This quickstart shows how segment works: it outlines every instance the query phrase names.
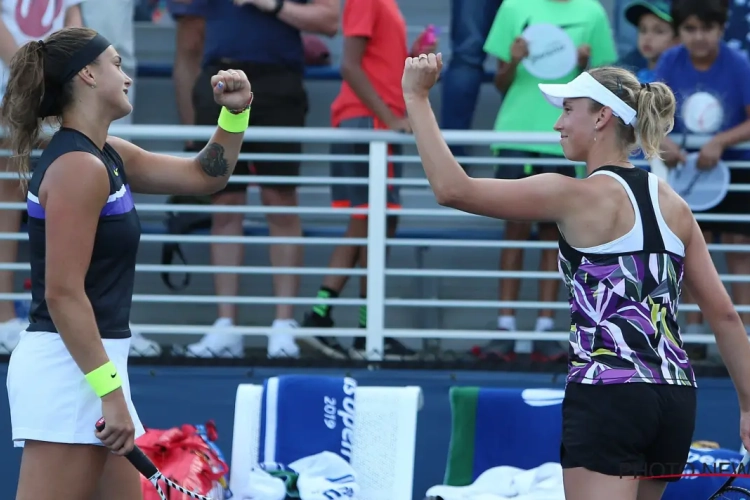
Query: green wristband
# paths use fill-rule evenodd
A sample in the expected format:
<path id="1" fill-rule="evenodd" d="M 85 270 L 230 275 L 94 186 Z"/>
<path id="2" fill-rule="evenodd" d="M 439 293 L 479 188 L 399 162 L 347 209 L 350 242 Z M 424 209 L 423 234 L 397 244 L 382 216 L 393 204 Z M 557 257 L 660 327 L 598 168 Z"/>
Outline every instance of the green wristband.
<path id="1" fill-rule="evenodd" d="M 97 395 L 100 398 L 116 390 L 122 386 L 122 381 L 114 364 L 110 360 L 108 362 L 85 375 L 87 381 Z"/>
<path id="2" fill-rule="evenodd" d="M 218 126 L 222 129 L 230 133 L 243 133 L 249 127 L 250 107 L 240 113 L 234 114 L 225 107 L 222 107 L 218 122 Z"/>

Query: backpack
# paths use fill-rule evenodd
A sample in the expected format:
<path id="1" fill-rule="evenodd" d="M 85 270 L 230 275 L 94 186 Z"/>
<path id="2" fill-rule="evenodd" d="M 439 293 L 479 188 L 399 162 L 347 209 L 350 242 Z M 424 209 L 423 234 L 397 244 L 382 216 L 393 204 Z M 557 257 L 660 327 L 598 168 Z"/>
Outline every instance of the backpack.
<path id="1" fill-rule="evenodd" d="M 164 475 L 187 489 L 216 499 L 231 498 L 232 494 L 228 487 L 228 474 L 229 468 L 221 452 L 214 442 L 218 436 L 214 422 L 210 421 L 203 425 L 184 425 L 166 430 L 148 429 L 144 435 L 137 439 L 136 443 Z M 141 476 L 141 487 L 143 494 L 143 500 L 160 500 L 159 494 L 147 478 Z M 162 483 L 162 487 L 170 500 L 191 500 L 189 496 L 168 488 Z"/>
<path id="2" fill-rule="evenodd" d="M 187 235 L 197 231 L 211 228 L 211 212 L 169 212 L 165 221 L 167 235 Z M 161 264 L 165 266 L 171 265 L 176 257 L 182 265 L 188 265 L 180 244 L 176 242 L 164 242 L 162 250 Z M 211 205 L 211 196 L 179 196 L 175 195 L 168 199 L 167 203 L 175 205 L 185 204 L 192 205 Z M 161 279 L 168 288 L 173 291 L 179 291 L 184 289 L 190 284 L 190 273 L 185 273 L 181 284 L 176 285 L 172 281 L 168 272 L 161 272 Z"/>

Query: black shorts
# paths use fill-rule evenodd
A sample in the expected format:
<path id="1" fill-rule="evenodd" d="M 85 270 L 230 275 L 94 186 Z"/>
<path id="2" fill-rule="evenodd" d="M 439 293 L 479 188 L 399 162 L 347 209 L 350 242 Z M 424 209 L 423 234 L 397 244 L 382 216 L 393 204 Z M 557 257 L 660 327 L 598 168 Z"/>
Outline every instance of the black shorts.
<path id="1" fill-rule="evenodd" d="M 556 173 L 570 177 L 576 177 L 577 172 L 575 166 L 568 163 L 566 159 L 562 157 L 541 153 L 518 150 L 508 150 L 505 149 L 496 151 L 495 156 L 499 158 L 540 159 L 560 159 L 560 165 L 532 165 L 534 161 L 524 162 L 515 165 L 503 164 L 496 167 L 495 175 L 497 179 L 507 179 L 514 180 L 523 178 L 542 173 Z"/>
<path id="2" fill-rule="evenodd" d="M 596 385 L 569 383 L 566 388 L 563 403 L 563 425 L 560 463 L 564 469 L 582 467 L 591 471 L 611 476 L 642 477 L 683 473 L 692 441 L 696 415 L 696 389 L 692 387 L 643 383 Z"/>
<path id="3" fill-rule="evenodd" d="M 307 95 L 303 85 L 302 73 L 292 71 L 283 67 L 243 62 L 224 62 L 205 66 L 198 78 L 193 91 L 196 125 L 216 125 L 221 109 L 214 101 L 213 92 L 210 82 L 211 77 L 221 70 L 236 69 L 244 71 L 251 82 L 254 95 L 249 126 L 268 127 L 303 127 L 308 109 Z M 240 161 L 233 172 L 238 175 L 285 176 L 299 176 L 300 162 L 276 161 L 256 161 L 252 162 Z M 267 143 L 255 142 L 244 142 L 241 151 L 245 153 L 268 154 L 302 154 L 302 144 L 294 142 Z M 245 191 L 247 186 L 242 183 L 229 183 L 223 192 Z M 194 150 L 199 151 L 207 144 L 195 142 Z M 276 184 L 268 185 L 279 187 L 294 187 L 295 183 L 291 182 L 283 185 Z"/>

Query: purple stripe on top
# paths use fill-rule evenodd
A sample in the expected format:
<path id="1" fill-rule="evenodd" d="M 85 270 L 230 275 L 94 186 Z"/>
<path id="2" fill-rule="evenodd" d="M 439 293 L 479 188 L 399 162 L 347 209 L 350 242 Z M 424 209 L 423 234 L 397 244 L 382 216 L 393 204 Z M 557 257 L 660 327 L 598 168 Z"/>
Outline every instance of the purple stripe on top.
<path id="1" fill-rule="evenodd" d="M 134 207 L 134 203 L 129 185 L 124 185 L 125 193 L 121 196 L 112 201 L 108 201 L 102 210 L 100 216 L 111 216 L 124 214 L 130 212 Z"/>
<path id="2" fill-rule="evenodd" d="M 38 219 L 45 219 L 46 216 L 44 208 L 37 202 L 31 200 L 31 199 L 27 198 L 27 211 L 29 216 Z"/>

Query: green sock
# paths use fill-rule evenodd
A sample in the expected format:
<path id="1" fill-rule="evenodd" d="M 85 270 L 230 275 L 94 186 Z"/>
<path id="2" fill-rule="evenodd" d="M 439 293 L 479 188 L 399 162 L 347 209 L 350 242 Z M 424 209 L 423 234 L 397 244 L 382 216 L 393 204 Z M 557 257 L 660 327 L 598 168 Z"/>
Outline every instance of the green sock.
<path id="1" fill-rule="evenodd" d="M 359 309 L 359 326 L 363 328 L 366 328 L 367 324 L 367 307 L 366 305 L 362 305 Z"/>
<path id="2" fill-rule="evenodd" d="M 322 317 L 329 317 L 332 307 L 332 306 L 326 303 L 320 303 L 322 304 L 317 304 L 312 308 L 312 312 Z M 321 287 L 317 293 L 317 298 L 322 299 L 337 298 L 339 293 L 326 287 Z"/>

